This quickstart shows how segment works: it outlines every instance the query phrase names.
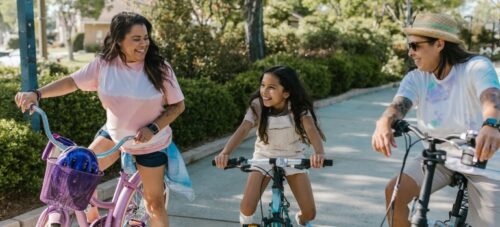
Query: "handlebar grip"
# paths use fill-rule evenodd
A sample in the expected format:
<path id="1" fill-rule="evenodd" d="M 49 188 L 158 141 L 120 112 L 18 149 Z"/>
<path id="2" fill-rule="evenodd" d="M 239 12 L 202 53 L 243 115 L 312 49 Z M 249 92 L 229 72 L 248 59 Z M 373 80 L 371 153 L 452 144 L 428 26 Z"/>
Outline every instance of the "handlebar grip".
<path id="1" fill-rule="evenodd" d="M 325 159 L 323 163 L 324 168 L 326 166 L 332 166 L 333 164 L 333 160 L 329 159 Z"/>
<path id="2" fill-rule="evenodd" d="M 235 158 L 231 158 L 233 159 L 228 159 L 228 161 L 227 165 L 233 165 L 237 164 L 237 159 Z M 212 166 L 216 166 L 216 164 L 215 160 L 212 160 Z"/>

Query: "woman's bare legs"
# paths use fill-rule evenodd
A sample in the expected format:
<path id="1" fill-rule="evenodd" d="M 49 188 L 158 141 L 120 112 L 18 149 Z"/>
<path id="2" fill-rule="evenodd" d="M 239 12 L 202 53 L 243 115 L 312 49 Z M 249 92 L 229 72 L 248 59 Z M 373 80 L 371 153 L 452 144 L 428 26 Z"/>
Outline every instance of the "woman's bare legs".
<path id="1" fill-rule="evenodd" d="M 89 147 L 93 152 L 97 154 L 102 153 L 110 149 L 115 145 L 114 142 L 104 137 L 100 136 L 99 136 L 95 138 L 95 139 L 89 146 Z M 100 159 L 98 159 L 99 164 L 99 168 L 102 172 L 103 171 L 111 166 L 120 156 L 120 151 L 116 151 L 116 152 L 104 158 Z M 97 207 L 90 207 L 87 211 L 86 216 L 87 214 L 87 222 L 91 223 L 96 220 L 99 216 L 99 215 Z M 97 195 L 95 191 L 93 197 L 97 197 Z"/>
<path id="2" fill-rule="evenodd" d="M 144 198 L 147 211 L 150 218 L 150 227 L 169 227 L 167 212 L 165 208 L 164 187 L 164 179 L 165 165 L 160 166 L 156 167 L 147 167 L 137 164 L 137 168 L 143 184 L 144 192 L 143 198 Z"/>

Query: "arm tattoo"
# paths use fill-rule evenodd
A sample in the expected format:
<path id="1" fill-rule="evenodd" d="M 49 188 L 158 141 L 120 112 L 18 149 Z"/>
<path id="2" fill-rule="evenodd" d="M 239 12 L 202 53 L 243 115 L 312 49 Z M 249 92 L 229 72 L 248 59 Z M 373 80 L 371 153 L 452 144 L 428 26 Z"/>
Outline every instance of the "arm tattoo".
<path id="1" fill-rule="evenodd" d="M 387 117 L 392 120 L 397 119 L 403 119 L 404 117 L 411 108 L 413 104 L 411 100 L 405 97 L 400 96 L 395 99 L 382 115 L 383 117 Z"/>
<path id="2" fill-rule="evenodd" d="M 497 88 L 488 88 L 482 92 L 480 96 L 480 100 L 482 105 L 489 104 L 494 105 L 494 106 L 496 110 L 500 111 L 500 90 Z"/>

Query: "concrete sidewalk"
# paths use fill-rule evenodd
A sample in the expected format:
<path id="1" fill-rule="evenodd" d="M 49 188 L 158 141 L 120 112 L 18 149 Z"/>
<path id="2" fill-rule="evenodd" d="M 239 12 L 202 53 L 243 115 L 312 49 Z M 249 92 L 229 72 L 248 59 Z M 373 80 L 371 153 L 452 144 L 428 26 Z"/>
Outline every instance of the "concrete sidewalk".
<path id="1" fill-rule="evenodd" d="M 310 175 L 317 207 L 317 216 L 313 226 L 349 226 L 354 227 L 379 226 L 385 211 L 384 189 L 387 182 L 400 168 L 403 155 L 404 141 L 397 140 L 400 148 L 393 152 L 393 157 L 387 158 L 371 149 L 371 135 L 374 129 L 374 123 L 389 103 L 396 92 L 396 88 L 388 88 L 377 92 L 359 96 L 316 110 L 319 116 L 321 127 L 327 137 L 325 145 L 325 150 L 328 157 L 334 159 L 334 167 L 310 171 Z M 196 193 L 196 200 L 191 203 L 180 197 L 172 194 L 169 206 L 169 211 L 172 226 L 199 226 L 202 222 L 205 227 L 238 226 L 239 205 L 246 179 L 246 174 L 236 169 L 224 171 L 210 166 L 213 155 L 190 165 L 189 169 Z M 453 197 L 448 195 L 455 192 L 451 189 L 446 189 L 432 196 L 431 212 L 428 217 L 447 218 L 447 209 L 451 208 Z M 241 156 L 251 157 L 253 150 L 254 139 L 248 139 L 234 152 L 233 157 Z M 292 216 L 299 210 L 287 186 L 287 197 L 291 203 Z M 271 194 L 269 190 L 264 193 L 263 199 L 264 213 L 266 213 Z M 421 146 L 415 146 L 414 155 L 420 154 Z M 256 216 L 260 216 L 259 208 Z M 413 113 L 408 116 L 413 117 Z"/>

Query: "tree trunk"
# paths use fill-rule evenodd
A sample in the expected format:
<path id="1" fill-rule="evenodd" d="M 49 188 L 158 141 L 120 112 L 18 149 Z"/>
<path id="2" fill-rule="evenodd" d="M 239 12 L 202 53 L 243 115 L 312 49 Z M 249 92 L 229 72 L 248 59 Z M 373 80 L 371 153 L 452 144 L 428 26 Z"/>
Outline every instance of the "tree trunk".
<path id="1" fill-rule="evenodd" d="M 245 0 L 245 10 L 246 28 L 245 26 L 247 47 L 249 52 L 249 57 L 251 62 L 264 58 L 265 52 L 265 44 L 263 26 L 263 0 Z"/>
<path id="2" fill-rule="evenodd" d="M 71 41 L 72 32 L 72 28 L 73 27 L 70 26 L 66 27 L 66 33 L 67 35 L 66 40 L 66 44 L 68 51 L 68 58 L 70 61 L 74 61 L 73 50 L 72 42 Z"/>

